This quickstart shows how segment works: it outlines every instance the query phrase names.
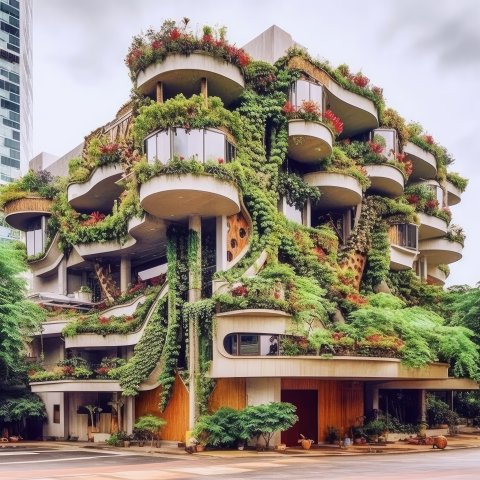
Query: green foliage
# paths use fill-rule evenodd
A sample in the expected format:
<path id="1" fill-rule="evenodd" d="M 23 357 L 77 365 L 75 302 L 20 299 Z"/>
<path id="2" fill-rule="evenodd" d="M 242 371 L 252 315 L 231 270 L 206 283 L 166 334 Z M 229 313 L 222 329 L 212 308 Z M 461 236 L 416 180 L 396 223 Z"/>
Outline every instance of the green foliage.
<path id="1" fill-rule="evenodd" d="M 480 391 L 472 391 L 468 392 L 460 391 L 456 393 L 456 410 L 459 415 L 468 419 L 477 419 L 478 422 L 477 417 L 480 417 Z"/>
<path id="2" fill-rule="evenodd" d="M 310 186 L 309 184 L 302 179 L 302 177 L 294 173 L 280 172 L 278 179 L 278 194 L 286 197 L 288 205 L 292 206 L 301 211 L 309 198 L 313 205 L 320 200 L 320 192 L 318 188 Z"/>
<path id="3" fill-rule="evenodd" d="M 326 439 L 328 443 L 332 444 L 336 441 L 340 440 L 340 431 L 337 427 L 333 426 L 327 426 L 326 429 Z"/>
<path id="4" fill-rule="evenodd" d="M 240 411 L 227 407 L 222 407 L 211 415 L 204 415 L 200 416 L 196 424 L 192 433 L 193 437 L 201 444 L 216 447 L 236 447 L 239 441 L 248 439 L 243 430 L 240 417 Z"/>
<path id="5" fill-rule="evenodd" d="M 449 278 L 448 277 L 450 274 L 450 268 L 449 266 L 445 264 L 442 264 L 437 266 L 438 269 L 445 274 L 445 278 Z"/>
<path id="6" fill-rule="evenodd" d="M 0 426 L 2 422 L 22 422 L 27 419 L 38 420 L 44 420 L 47 416 L 45 405 L 39 396 L 26 389 L 17 388 L 15 392 L 10 393 L 5 391 L 0 391 Z"/>
<path id="7" fill-rule="evenodd" d="M 453 172 L 449 172 L 447 175 L 447 180 L 460 190 L 462 192 L 464 192 L 469 182 L 469 180 L 463 177 L 462 177 L 457 173 Z"/>
<path id="8" fill-rule="evenodd" d="M 309 336 L 308 340 L 310 347 L 316 351 L 316 356 L 320 355 L 320 351 L 323 347 L 327 346 L 331 346 L 332 342 L 332 336 L 331 331 L 317 328 L 312 331 Z"/>
<path id="9" fill-rule="evenodd" d="M 434 393 L 430 393 L 427 397 L 426 402 L 426 411 L 428 418 L 428 422 L 430 426 L 446 424 L 450 427 L 458 425 L 459 421 L 459 417 L 458 414 L 450 410 L 449 406 L 443 401 L 436 397 Z"/>
<path id="10" fill-rule="evenodd" d="M 243 431 L 243 435 L 248 438 L 252 438 L 262 436 L 265 441 L 267 450 L 269 449 L 269 445 L 271 438 L 276 431 L 284 431 L 290 428 L 298 421 L 298 417 L 295 415 L 296 407 L 290 403 L 282 402 L 271 402 L 269 403 L 246 407 L 241 413 L 241 423 Z"/>
<path id="11" fill-rule="evenodd" d="M 161 429 L 165 426 L 167 422 L 162 418 L 158 417 L 148 414 L 149 415 L 142 416 L 138 418 L 135 424 L 135 429 L 143 434 L 150 435 L 152 443 L 152 448 L 154 438 L 160 433 Z"/>

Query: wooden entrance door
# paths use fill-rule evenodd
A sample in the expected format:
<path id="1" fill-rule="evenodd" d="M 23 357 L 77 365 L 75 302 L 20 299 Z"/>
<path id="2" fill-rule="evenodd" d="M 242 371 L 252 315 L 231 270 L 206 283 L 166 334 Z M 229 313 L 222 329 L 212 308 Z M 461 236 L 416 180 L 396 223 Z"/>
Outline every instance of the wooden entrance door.
<path id="1" fill-rule="evenodd" d="M 298 441 L 301 433 L 305 438 L 314 440 L 314 443 L 318 443 L 318 390 L 281 390 L 281 401 L 290 403 L 297 407 L 296 414 L 300 420 L 292 427 L 281 433 L 281 442 L 289 446 L 298 446 Z"/>

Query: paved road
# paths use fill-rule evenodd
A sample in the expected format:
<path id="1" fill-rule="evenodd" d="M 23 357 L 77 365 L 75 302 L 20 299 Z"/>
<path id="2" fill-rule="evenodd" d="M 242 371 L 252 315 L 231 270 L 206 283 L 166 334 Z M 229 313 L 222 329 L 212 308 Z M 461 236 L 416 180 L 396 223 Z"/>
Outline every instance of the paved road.
<path id="1" fill-rule="evenodd" d="M 125 453 L 115 453 L 99 450 L 60 450 L 42 449 L 22 450 L 13 451 L 0 451 L 0 480 L 24 479 L 59 480 L 177 480 L 201 479 L 256 480 L 329 479 L 341 480 L 354 479 L 410 480 L 423 479 L 460 480 L 480 479 L 480 449 L 474 449 L 412 454 L 333 457 L 313 458 L 271 457 L 263 456 L 256 459 L 226 458 L 168 457 L 156 457 Z"/>

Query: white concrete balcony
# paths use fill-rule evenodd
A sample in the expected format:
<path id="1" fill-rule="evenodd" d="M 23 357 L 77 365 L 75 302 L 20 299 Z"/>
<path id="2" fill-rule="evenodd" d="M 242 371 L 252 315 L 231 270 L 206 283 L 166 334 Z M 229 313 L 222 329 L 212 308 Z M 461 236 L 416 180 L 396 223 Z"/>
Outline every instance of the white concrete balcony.
<path id="1" fill-rule="evenodd" d="M 297 56 L 290 59 L 288 66 L 292 68 L 300 69 L 318 81 L 322 83 L 327 91 L 329 107 L 341 120 L 344 124 L 342 137 L 345 138 L 377 128 L 379 126 L 377 109 L 373 101 L 363 96 L 344 89 L 324 71 L 301 57 Z"/>
<path id="2" fill-rule="evenodd" d="M 368 193 L 376 194 L 393 199 L 398 197 L 403 193 L 405 180 L 402 172 L 395 166 L 387 164 L 380 165 L 372 164 L 364 165 L 364 167 L 368 173 L 371 183 L 370 187 L 368 189 Z"/>
<path id="3" fill-rule="evenodd" d="M 65 338 L 65 348 L 71 348 L 104 349 L 121 346 L 136 345 L 140 340 L 160 299 L 164 297 L 168 291 L 168 286 L 166 283 L 148 312 L 144 322 L 137 331 L 121 335 L 119 334 L 100 335 L 93 333 L 84 333 Z M 107 318 L 113 315 L 117 316 L 124 315 L 129 315 L 133 314 L 139 304 L 146 300 L 143 296 L 127 305 L 117 306 L 102 312 L 102 316 Z"/>
<path id="4" fill-rule="evenodd" d="M 350 176 L 340 173 L 324 171 L 305 174 L 303 179 L 311 186 L 318 187 L 321 193 L 321 198 L 317 205 L 324 209 L 337 208 L 339 209 L 352 207 L 361 203 L 362 197 L 362 188 L 358 180 Z"/>
<path id="5" fill-rule="evenodd" d="M 464 246 L 457 242 L 451 242 L 445 238 L 432 238 L 434 239 L 422 240 L 419 243 L 419 250 L 421 255 L 427 257 L 427 265 L 451 264 L 461 259 Z"/>
<path id="6" fill-rule="evenodd" d="M 418 213 L 421 223 L 419 230 L 419 240 L 424 240 L 437 237 L 441 237 L 445 235 L 447 231 L 448 227 L 447 223 L 444 219 L 424 213 Z"/>
<path id="7" fill-rule="evenodd" d="M 59 235 L 58 232 L 48 250 L 43 258 L 29 263 L 28 264 L 33 273 L 37 277 L 47 277 L 53 274 L 57 270 L 60 263 L 64 257 L 64 255 L 59 249 L 58 242 L 59 244 Z"/>
<path id="8" fill-rule="evenodd" d="M 450 182 L 447 181 L 448 204 L 448 206 L 450 206 L 457 205 L 461 200 L 462 193 L 460 189 L 459 189 L 454 185 Z"/>
<path id="9" fill-rule="evenodd" d="M 444 286 L 447 277 L 446 277 L 445 273 L 438 269 L 436 266 L 432 265 L 427 265 L 427 278 L 435 284 L 440 286 Z"/>
<path id="10" fill-rule="evenodd" d="M 288 155 L 293 159 L 300 162 L 311 163 L 330 155 L 332 151 L 333 135 L 329 128 L 322 124 L 298 119 L 288 121 L 289 138 L 288 147 Z"/>
<path id="11" fill-rule="evenodd" d="M 125 189 L 115 183 L 123 176 L 123 171 L 119 165 L 107 165 L 102 167 L 97 168 L 86 182 L 81 184 L 74 183 L 69 185 L 67 191 L 68 201 L 73 208 L 79 212 L 89 214 L 96 211 L 100 211 L 106 213 L 111 212 L 115 201 Z"/>
<path id="12" fill-rule="evenodd" d="M 150 65 L 137 75 L 137 86 L 141 93 L 155 95 L 157 81 L 162 83 L 163 93 L 164 98 L 171 98 L 181 93 L 188 99 L 194 94 L 201 94 L 201 79 L 206 77 L 208 84 L 208 95 L 220 97 L 226 106 L 237 100 L 245 87 L 245 81 L 240 68 L 220 58 L 215 57 L 207 52 L 194 52 L 188 56 L 179 53 L 175 54 L 169 54 L 162 63 Z"/>
<path id="13" fill-rule="evenodd" d="M 43 198 L 35 197 L 26 197 L 12 201 L 6 204 L 4 208 L 5 219 L 7 223 L 16 229 L 26 232 L 28 227 L 27 226 L 29 221 L 43 216 L 47 217 L 51 216 L 50 207 L 54 201 Z"/>
<path id="14" fill-rule="evenodd" d="M 216 178 L 211 175 L 201 175 L 186 174 L 182 175 L 162 175 L 151 179 L 140 187 L 140 199 L 142 207 L 149 213 L 157 217 L 174 221 L 179 221 L 185 219 L 190 215 L 210 216 L 233 215 L 240 211 L 240 200 L 237 186 L 232 183 Z"/>
<path id="15" fill-rule="evenodd" d="M 404 271 L 413 269 L 413 264 L 417 257 L 418 252 L 415 250 L 400 246 L 391 244 L 390 247 L 390 269 L 396 271 Z"/>
<path id="16" fill-rule="evenodd" d="M 413 167 L 413 171 L 409 178 L 410 182 L 415 182 L 424 179 L 431 179 L 436 177 L 437 168 L 436 159 L 433 154 L 424 150 L 415 144 L 410 142 L 404 147 L 404 152 L 412 162 Z"/>
<path id="17" fill-rule="evenodd" d="M 33 393 L 54 392 L 121 392 L 122 390 L 118 381 L 114 380 L 59 380 L 55 381 L 35 382 L 29 384 Z"/>

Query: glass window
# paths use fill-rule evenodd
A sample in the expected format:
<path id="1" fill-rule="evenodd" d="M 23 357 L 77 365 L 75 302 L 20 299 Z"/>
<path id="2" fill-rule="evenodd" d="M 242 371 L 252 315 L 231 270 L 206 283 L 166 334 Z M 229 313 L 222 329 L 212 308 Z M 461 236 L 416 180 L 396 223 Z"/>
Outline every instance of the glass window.
<path id="1" fill-rule="evenodd" d="M 35 232 L 33 231 L 29 231 L 26 233 L 27 249 L 27 255 L 30 256 L 35 254 L 34 249 L 35 251 Z"/>
<path id="2" fill-rule="evenodd" d="M 53 423 L 59 424 L 60 422 L 60 405 L 54 405 L 54 412 L 53 419 Z"/>
<path id="3" fill-rule="evenodd" d="M 301 106 L 303 100 L 308 101 L 310 100 L 310 83 L 308 82 L 299 80 L 298 82 L 297 80 L 297 88 L 296 103 L 297 107 Z"/>
<path id="4" fill-rule="evenodd" d="M 238 335 L 236 334 L 232 334 L 234 335 L 228 335 L 225 339 L 224 345 L 227 352 L 228 353 L 232 355 L 238 355 L 237 340 Z"/>
<path id="5" fill-rule="evenodd" d="M 149 137 L 146 142 L 147 158 L 149 163 L 153 163 L 156 157 L 156 136 L 154 135 L 150 137 Z"/>
<path id="6" fill-rule="evenodd" d="M 259 355 L 259 340 L 258 335 L 245 335 L 241 334 L 240 337 L 240 355 Z"/>
<path id="7" fill-rule="evenodd" d="M 279 349 L 279 342 L 278 335 L 260 335 L 260 355 L 267 355 L 269 356 L 274 355 L 278 355 Z"/>
<path id="8" fill-rule="evenodd" d="M 166 164 L 171 157 L 170 146 L 170 136 L 168 131 L 166 131 L 157 133 L 157 157 L 161 163 Z"/>
<path id="9" fill-rule="evenodd" d="M 9 115 L 10 120 L 12 120 L 16 122 L 20 122 L 20 115 L 17 113 L 11 111 L 10 110 Z"/>
<path id="10" fill-rule="evenodd" d="M 300 224 L 302 224 L 302 211 L 298 210 L 293 206 L 293 207 L 287 204 L 289 203 L 286 203 L 286 208 L 285 215 L 287 218 Z"/>
<path id="11" fill-rule="evenodd" d="M 323 91 L 322 87 L 318 85 L 310 84 L 310 100 L 315 102 L 319 104 L 323 113 Z"/>
<path id="12" fill-rule="evenodd" d="M 191 130 L 188 134 L 182 129 L 177 129 L 174 139 L 174 152 L 184 159 L 191 159 L 193 156 L 197 156 L 197 161 L 203 162 L 203 130 Z"/>
<path id="13" fill-rule="evenodd" d="M 43 233 L 41 229 L 37 230 L 35 230 L 35 241 L 34 254 L 37 254 L 43 251 Z"/>
<path id="14" fill-rule="evenodd" d="M 17 150 L 20 150 L 20 143 L 6 138 L 4 140 L 4 145 L 7 147 L 13 148 Z"/>
<path id="15" fill-rule="evenodd" d="M 205 130 L 205 160 L 214 160 L 220 163 L 224 163 L 225 159 L 225 137 L 223 133 L 219 133 L 207 130 Z"/>
<path id="16" fill-rule="evenodd" d="M 236 159 L 236 147 L 229 142 L 226 142 L 226 162 L 228 163 Z"/>

